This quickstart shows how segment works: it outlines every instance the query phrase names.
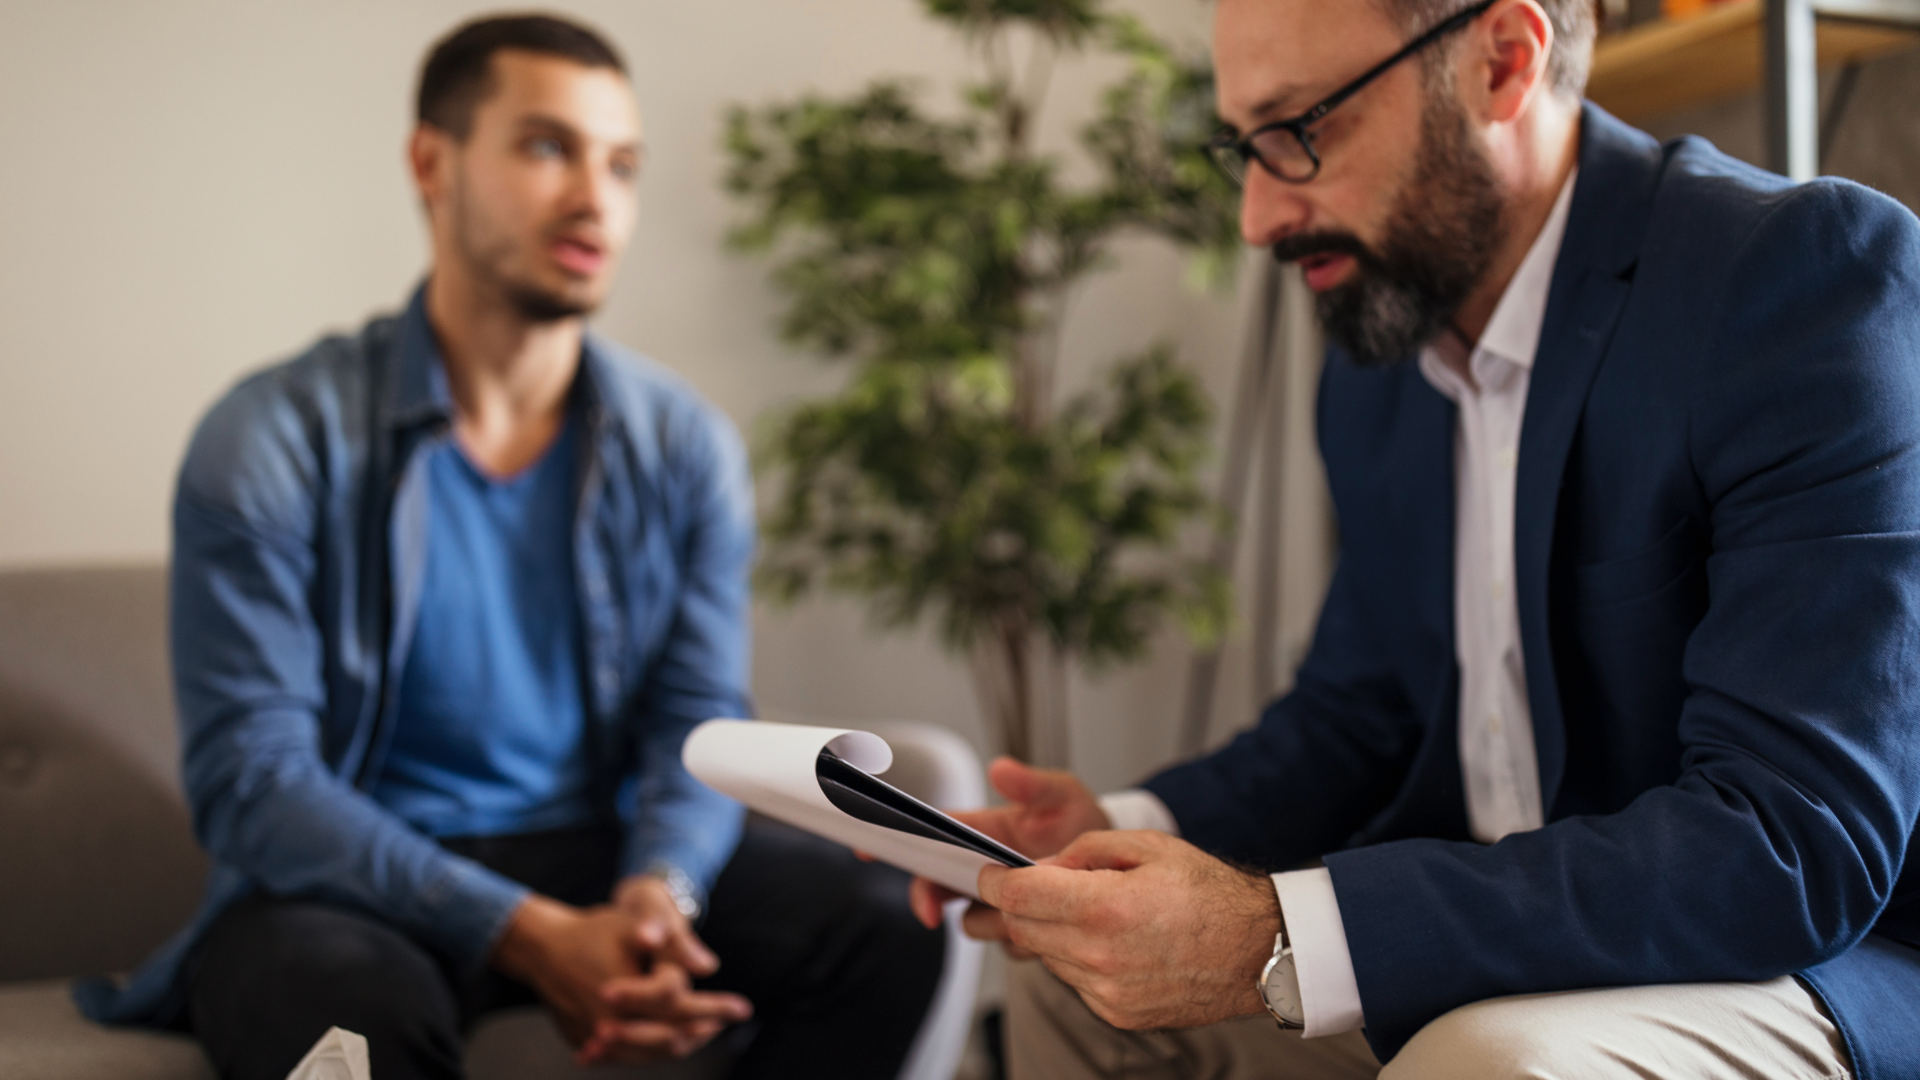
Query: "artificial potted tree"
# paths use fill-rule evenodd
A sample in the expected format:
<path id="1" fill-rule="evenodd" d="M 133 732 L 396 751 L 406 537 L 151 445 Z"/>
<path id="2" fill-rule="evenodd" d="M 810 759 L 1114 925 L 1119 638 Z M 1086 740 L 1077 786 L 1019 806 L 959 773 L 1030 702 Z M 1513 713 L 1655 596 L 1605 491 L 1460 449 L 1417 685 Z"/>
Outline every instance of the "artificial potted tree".
<path id="1" fill-rule="evenodd" d="M 1040 764 L 1066 764 L 1066 672 L 1073 661 L 1096 667 L 1139 656 L 1160 620 L 1173 617 L 1202 645 L 1219 636 L 1227 619 L 1227 583 L 1203 562 L 1181 554 L 1182 532 L 1212 524 L 1197 472 L 1209 443 L 1210 409 L 1200 385 L 1164 344 L 1114 362 L 1094 389 L 1064 397 L 1056 388 L 1061 310 L 1072 287 L 1107 262 L 1110 241 L 1128 230 L 1156 234 L 1192 252 L 1198 279 L 1223 281 L 1237 254 L 1236 194 L 1200 148 L 1215 124 L 1210 72 L 1097 0 L 921 0 L 928 13 L 958 30 L 979 69 L 954 116 L 929 112 L 905 82 L 884 79 L 843 101 L 816 96 L 729 114 L 727 186 L 751 211 L 730 242 L 776 261 L 775 280 L 788 299 L 780 330 L 788 341 L 851 364 L 841 393 L 784 410 L 761 429 L 758 454 L 773 493 L 758 578 L 764 596 L 789 601 L 819 587 L 861 595 L 882 624 L 898 626 L 935 616 L 945 644 L 968 658 L 981 703 L 1007 754 Z M 1104 93 L 1079 142 L 1099 180 L 1069 187 L 1056 159 L 1036 153 L 1031 139 L 1055 62 L 1094 49 L 1125 56 L 1128 74 Z"/>

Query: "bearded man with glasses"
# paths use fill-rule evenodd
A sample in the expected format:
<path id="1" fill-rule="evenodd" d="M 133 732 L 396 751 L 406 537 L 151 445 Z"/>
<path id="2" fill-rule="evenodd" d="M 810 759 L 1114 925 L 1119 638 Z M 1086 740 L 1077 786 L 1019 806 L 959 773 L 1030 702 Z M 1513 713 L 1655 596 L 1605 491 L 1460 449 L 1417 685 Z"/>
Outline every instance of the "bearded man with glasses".
<path id="1" fill-rule="evenodd" d="M 1028 958 L 1009 973 L 1008 1046 L 1015 1080 L 1066 1078 L 1920 1077 L 1920 865 L 1908 863 L 1920 802 L 1920 222 L 1896 203 L 1842 180 L 1793 185 L 1686 138 L 1663 146 L 1581 99 L 1594 31 L 1589 0 L 1220 0 L 1214 42 L 1220 114 L 1234 125 L 1210 149 L 1244 188 L 1243 235 L 1303 270 L 1330 342 L 1316 417 L 1341 543 L 1315 641 L 1290 691 L 1226 748 L 1099 799 L 1071 775 L 996 761 L 992 777 L 1008 804 L 967 819 L 1042 864 L 983 870 L 968 929 Z M 943 892 L 919 881 L 915 909 L 931 926 Z"/>

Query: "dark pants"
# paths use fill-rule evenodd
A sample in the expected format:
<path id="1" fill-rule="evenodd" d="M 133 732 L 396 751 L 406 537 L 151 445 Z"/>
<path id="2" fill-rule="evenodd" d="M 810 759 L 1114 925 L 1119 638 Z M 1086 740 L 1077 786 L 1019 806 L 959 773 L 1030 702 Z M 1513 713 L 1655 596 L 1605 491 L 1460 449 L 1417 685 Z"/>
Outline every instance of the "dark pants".
<path id="1" fill-rule="evenodd" d="M 932 998 L 944 958 L 944 934 L 921 927 L 907 910 L 907 876 L 881 864 L 859 862 L 845 849 L 775 822 L 750 817 L 741 846 L 717 882 L 698 932 L 721 960 L 720 971 L 697 986 L 743 994 L 756 1008 L 748 1029 L 722 1035 L 745 1044 L 731 1076 L 891 1080 L 897 1074 Z M 461 1078 L 464 1031 L 484 1013 L 537 1000 L 531 989 L 494 971 L 455 971 L 403 932 L 367 913 L 318 901 L 261 896 L 237 904 L 212 927 L 201 949 L 190 993 L 189 1022 L 225 1080 L 281 1080 L 328 1027 L 338 1026 L 368 1037 L 374 1080 Z M 605 902 L 614 883 L 619 837 L 608 829 L 449 841 L 445 845 L 543 894 L 581 907 Z"/>

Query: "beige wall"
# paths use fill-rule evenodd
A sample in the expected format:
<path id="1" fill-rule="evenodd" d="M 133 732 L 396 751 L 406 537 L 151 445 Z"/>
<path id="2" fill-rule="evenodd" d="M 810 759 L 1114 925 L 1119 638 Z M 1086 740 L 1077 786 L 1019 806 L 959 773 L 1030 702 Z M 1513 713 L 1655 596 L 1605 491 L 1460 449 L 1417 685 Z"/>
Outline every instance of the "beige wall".
<path id="1" fill-rule="evenodd" d="M 240 374 L 401 301 L 423 269 L 424 244 L 400 160 L 416 63 L 434 36 L 485 5 L 447 0 L 260 3 L 237 0 L 97 0 L 63 3 L 0 1 L 0 566 L 164 558 L 172 474 L 196 416 Z M 627 53 L 647 120 L 650 153 L 635 251 L 599 329 L 681 371 L 744 425 L 769 407 L 834 385 L 834 371 L 783 349 L 770 332 L 776 305 L 761 266 L 723 253 L 720 237 L 735 212 L 718 190 L 720 112 L 728 101 L 766 101 L 811 89 L 844 93 L 878 73 L 910 73 L 943 93 L 963 66 L 959 45 L 905 0 L 584 0 L 554 4 L 604 27 Z M 930 717 L 977 735 L 974 704 L 962 672 L 921 637 L 873 638 L 854 606 L 832 602 L 759 617 L 755 685 L 766 706 L 829 717 Z M 1094 282 L 1075 300 L 1067 339 L 1074 372 L 1159 337 L 1181 341 L 1219 394 L 1230 385 L 1233 304 L 1194 296 L 1183 287 L 1180 260 L 1154 243 L 1126 244 L 1121 269 Z M 1077 688 L 1080 761 L 1097 783 L 1123 783 L 1169 754 L 1186 651 L 1170 639 L 1149 667 Z M 1084 62 L 1061 70 L 1057 114 L 1042 138 L 1060 147 L 1112 67 Z M 1199 48 L 1208 11 L 1199 0 L 1138 0 L 1124 5 Z M 1234 657 L 1219 716 L 1248 717 L 1244 656 Z"/>
<path id="2" fill-rule="evenodd" d="M 171 475 L 195 417 L 239 374 L 400 301 L 423 269 L 424 247 L 399 158 L 416 63 L 434 36 L 485 5 L 449 0 L 354 0 L 266 4 L 229 0 L 0 2 L 0 566 L 162 559 Z M 909 0 L 580 0 L 553 5 L 604 26 L 626 51 L 647 118 L 651 150 L 637 246 L 600 330 L 679 369 L 744 425 L 771 406 L 833 386 L 835 371 L 782 349 L 769 330 L 777 306 L 761 266 L 724 254 L 719 241 L 734 211 L 719 192 L 718 118 L 725 103 L 850 90 L 877 73 L 911 73 L 941 92 L 963 68 L 957 45 Z M 758 615 L 755 687 L 766 708 L 830 718 L 931 718 L 980 737 L 965 675 L 923 636 L 875 637 L 852 604 L 832 602 Z M 1093 281 L 1074 303 L 1067 341 L 1074 372 L 1157 337 L 1177 340 L 1224 402 L 1240 320 L 1232 304 L 1185 291 L 1177 257 L 1143 241 L 1122 247 L 1122 269 Z M 1076 763 L 1097 786 L 1122 784 L 1171 755 L 1187 650 L 1169 635 L 1145 666 L 1074 686 Z M 1920 205 L 1920 111 L 1895 106 L 1920 92 L 1920 52 L 1869 67 L 1835 152 L 1835 166 Z M 1289 670 L 1317 608 L 1322 530 L 1305 415 L 1313 378 L 1297 371 L 1289 436 L 1282 667 Z M 1702 131 L 1738 152 L 1758 154 L 1758 117 L 1751 99 L 1661 121 L 1658 132 Z M 1216 738 L 1252 719 L 1245 629 L 1228 653 L 1214 716 Z M 1061 71 L 1059 110 L 1043 137 L 1060 147 L 1110 67 L 1084 62 Z M 1199 0 L 1128 0 L 1123 5 L 1197 48 L 1204 41 L 1207 6 Z"/>

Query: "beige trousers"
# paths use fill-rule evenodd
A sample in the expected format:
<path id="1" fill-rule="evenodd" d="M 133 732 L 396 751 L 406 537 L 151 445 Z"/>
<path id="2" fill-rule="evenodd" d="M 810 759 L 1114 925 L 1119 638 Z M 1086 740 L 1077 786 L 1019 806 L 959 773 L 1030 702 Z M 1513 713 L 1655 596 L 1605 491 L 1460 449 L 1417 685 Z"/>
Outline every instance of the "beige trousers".
<path id="1" fill-rule="evenodd" d="M 1819 1001 L 1795 978 L 1786 977 L 1762 983 L 1726 983 L 1607 989 L 1497 998 L 1461 1007 L 1425 1026 L 1383 1070 L 1359 1032 L 1308 1040 L 1262 1016 L 1189 1030 L 1135 1033 L 1118 1030 L 1095 1016 L 1074 992 L 1035 962 L 1010 963 L 1006 1027 L 1010 1080 L 1484 1080 L 1832 1080 L 1851 1076 L 1840 1035 Z"/>

